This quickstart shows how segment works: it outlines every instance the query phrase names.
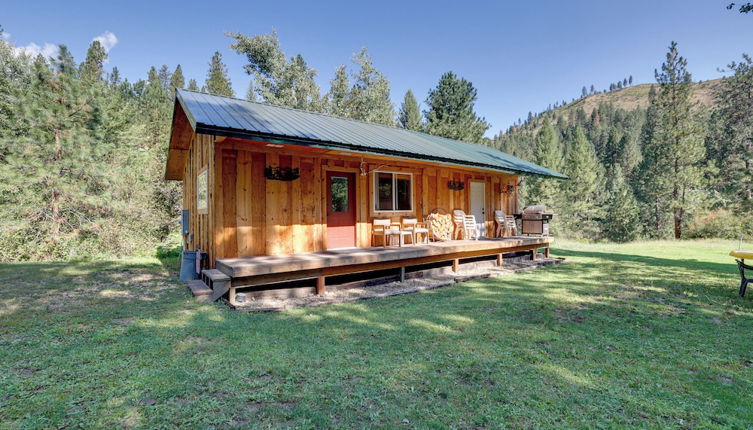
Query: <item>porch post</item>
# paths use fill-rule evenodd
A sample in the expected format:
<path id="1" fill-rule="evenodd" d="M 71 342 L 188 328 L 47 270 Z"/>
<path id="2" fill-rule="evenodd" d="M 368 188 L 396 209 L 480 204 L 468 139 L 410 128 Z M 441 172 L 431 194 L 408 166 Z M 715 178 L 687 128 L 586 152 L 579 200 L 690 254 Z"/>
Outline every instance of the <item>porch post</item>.
<path id="1" fill-rule="evenodd" d="M 321 296 L 325 294 L 325 276 L 321 276 L 316 279 L 316 295 Z"/>
<path id="2" fill-rule="evenodd" d="M 229 303 L 234 306 L 236 305 L 236 289 L 235 287 L 231 287 L 229 290 L 228 294 L 229 296 Z"/>

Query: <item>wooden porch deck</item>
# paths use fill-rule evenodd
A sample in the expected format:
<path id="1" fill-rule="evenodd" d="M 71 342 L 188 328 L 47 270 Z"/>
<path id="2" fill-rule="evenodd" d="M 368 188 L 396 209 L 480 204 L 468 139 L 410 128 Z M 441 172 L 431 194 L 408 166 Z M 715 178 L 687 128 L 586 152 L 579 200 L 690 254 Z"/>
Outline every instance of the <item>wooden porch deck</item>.
<path id="1" fill-rule="evenodd" d="M 400 268 L 402 279 L 406 267 L 448 261 L 452 261 L 453 270 L 457 271 L 459 261 L 463 259 L 493 255 L 497 256 L 498 264 L 502 263 L 503 254 L 529 250 L 533 259 L 537 250 L 543 248 L 547 257 L 552 237 L 508 237 L 506 238 L 484 238 L 477 240 L 457 240 L 399 247 L 350 248 L 307 253 L 220 259 L 216 260 L 216 269 L 229 278 L 228 289 L 232 303 L 236 288 L 252 287 L 283 282 L 316 278 L 316 294 L 324 294 L 325 277 L 355 273 Z"/>

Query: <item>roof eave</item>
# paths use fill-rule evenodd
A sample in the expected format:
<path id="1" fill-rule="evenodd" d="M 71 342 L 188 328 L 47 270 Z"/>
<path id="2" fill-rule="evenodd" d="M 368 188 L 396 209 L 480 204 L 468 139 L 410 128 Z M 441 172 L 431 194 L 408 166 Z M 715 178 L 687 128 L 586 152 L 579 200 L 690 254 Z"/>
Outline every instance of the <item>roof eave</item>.
<path id="1" fill-rule="evenodd" d="M 325 149 L 335 149 L 359 153 L 385 155 L 404 158 L 430 161 L 459 166 L 473 167 L 516 175 L 539 177 L 562 180 L 570 179 L 564 175 L 559 176 L 508 168 L 480 163 L 461 162 L 457 160 L 438 157 L 422 156 L 412 153 L 384 150 L 376 150 L 372 148 L 342 143 L 340 142 L 322 141 L 311 139 L 247 131 L 199 123 L 195 123 L 194 129 L 196 133 L 209 134 L 244 139 L 266 141 L 276 143 L 283 143 Z"/>
<path id="2" fill-rule="evenodd" d="M 182 175 L 188 148 L 179 148 L 181 137 L 176 135 L 176 131 L 181 132 L 189 131 L 193 134 L 196 130 L 196 122 L 189 110 L 178 93 L 176 93 L 175 101 L 173 107 L 173 111 L 169 141 L 167 157 L 164 176 L 165 180 L 183 180 Z M 176 126 L 176 121 L 180 112 L 182 113 L 188 123 L 183 126 L 188 125 L 190 130 L 176 130 L 181 127 Z"/>

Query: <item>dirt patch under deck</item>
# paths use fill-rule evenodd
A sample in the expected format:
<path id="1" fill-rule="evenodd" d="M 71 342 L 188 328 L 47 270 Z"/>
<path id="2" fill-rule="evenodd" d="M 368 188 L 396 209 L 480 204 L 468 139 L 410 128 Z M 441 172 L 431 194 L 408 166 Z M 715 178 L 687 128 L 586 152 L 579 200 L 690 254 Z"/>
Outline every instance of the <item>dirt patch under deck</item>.
<path id="1" fill-rule="evenodd" d="M 350 302 L 375 298 L 393 296 L 449 286 L 457 283 L 471 280 L 502 276 L 534 269 L 539 267 L 564 262 L 563 258 L 540 258 L 535 261 L 518 262 L 514 264 L 505 264 L 501 266 L 488 267 L 460 268 L 458 273 L 439 274 L 397 282 L 393 282 L 363 287 L 330 289 L 322 296 L 315 295 L 282 299 L 266 298 L 260 299 L 248 296 L 244 303 L 238 303 L 234 308 L 239 311 L 252 312 L 272 312 L 298 308 Z"/>

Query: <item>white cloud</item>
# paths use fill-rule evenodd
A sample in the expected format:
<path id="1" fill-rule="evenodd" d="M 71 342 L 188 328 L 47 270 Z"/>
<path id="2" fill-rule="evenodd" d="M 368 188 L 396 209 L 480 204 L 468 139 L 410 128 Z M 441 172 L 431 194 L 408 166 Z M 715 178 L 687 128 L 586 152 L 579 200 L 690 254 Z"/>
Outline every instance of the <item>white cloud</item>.
<path id="1" fill-rule="evenodd" d="M 51 43 L 46 43 L 41 47 L 35 43 L 32 42 L 27 45 L 14 47 L 13 50 L 16 55 L 26 54 L 32 57 L 35 57 L 41 54 L 46 58 L 51 57 L 56 57 L 59 52 L 59 46 Z"/>
<path id="2" fill-rule="evenodd" d="M 32 42 L 27 45 L 13 47 L 13 52 L 17 55 L 27 54 L 31 57 L 35 57 L 41 54 L 45 58 L 58 56 L 59 50 L 59 46 L 51 43 L 46 43 L 42 46 Z M 93 38 L 92 41 L 96 40 L 100 42 L 105 50 L 105 52 L 109 52 L 118 42 L 118 40 L 114 33 L 107 31 Z M 10 33 L 2 33 L 2 40 L 10 41 Z"/>
<path id="3" fill-rule="evenodd" d="M 107 54 L 118 42 L 118 40 L 114 33 L 110 32 L 111 31 L 107 31 L 102 34 L 93 38 L 92 41 L 99 41 L 103 48 Z"/>

